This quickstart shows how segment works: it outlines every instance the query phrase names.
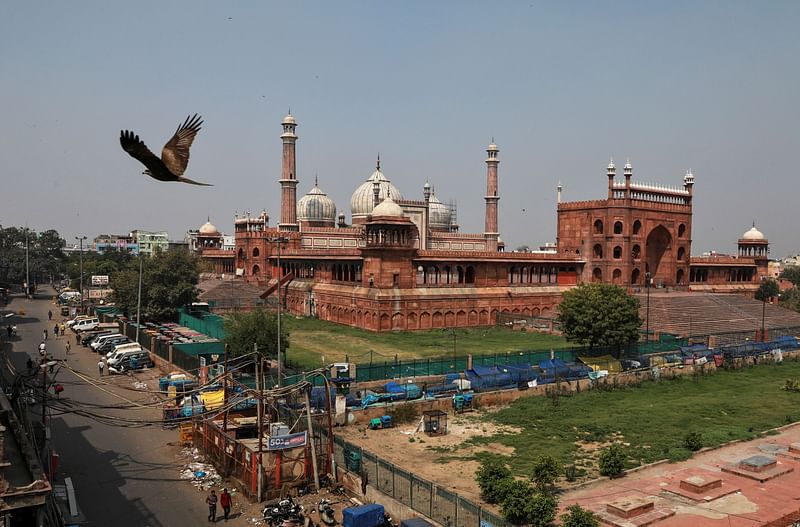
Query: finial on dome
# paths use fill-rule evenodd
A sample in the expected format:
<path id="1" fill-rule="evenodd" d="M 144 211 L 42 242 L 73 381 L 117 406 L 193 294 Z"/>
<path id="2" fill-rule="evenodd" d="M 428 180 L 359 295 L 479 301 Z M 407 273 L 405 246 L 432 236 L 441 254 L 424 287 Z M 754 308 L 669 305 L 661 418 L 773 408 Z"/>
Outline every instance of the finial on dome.
<path id="1" fill-rule="evenodd" d="M 376 170 L 379 171 L 380 171 L 380 154 L 378 151 L 377 157 Z"/>
<path id="2" fill-rule="evenodd" d="M 756 224 L 755 225 L 755 221 L 753 218 L 752 227 L 755 228 Z"/>
<path id="3" fill-rule="evenodd" d="M 613 156 L 612 158 L 611 156 L 610 161 L 607 167 L 610 170 L 615 170 L 615 165 L 613 161 Z"/>
<path id="4" fill-rule="evenodd" d="M 318 187 L 318 175 L 319 174 L 315 173 L 315 187 Z"/>

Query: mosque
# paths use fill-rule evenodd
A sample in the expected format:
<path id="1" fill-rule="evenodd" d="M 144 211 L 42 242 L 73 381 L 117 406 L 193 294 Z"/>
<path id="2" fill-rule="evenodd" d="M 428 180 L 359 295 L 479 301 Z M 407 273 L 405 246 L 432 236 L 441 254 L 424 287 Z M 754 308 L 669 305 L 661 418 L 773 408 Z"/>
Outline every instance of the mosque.
<path id="1" fill-rule="evenodd" d="M 648 285 L 666 290 L 734 292 L 752 295 L 767 269 L 768 241 L 754 226 L 740 238 L 738 255 L 691 257 L 693 174 L 688 170 L 681 187 L 635 182 L 630 161 L 623 168 L 624 181 L 618 181 L 613 161 L 607 166 L 608 190 L 607 199 L 561 203 L 561 185 L 557 193 L 557 243 L 554 251 L 505 252 L 498 225 L 500 148 L 493 142 L 487 146 L 484 232 L 460 233 L 455 206 L 439 201 L 431 184 L 423 185 L 420 199 L 407 199 L 382 171 L 379 157 L 374 172 L 351 194 L 350 221 L 315 181 L 309 192 L 298 200 L 296 163 L 297 121 L 290 113 L 282 120 L 281 220 L 271 227 L 268 215 L 235 217 L 235 249 L 223 249 L 221 233 L 209 222 L 199 229 L 198 247 L 202 257 L 217 273 L 231 273 L 264 289 L 263 297 L 278 293 L 286 311 L 376 331 L 482 326 L 495 324 L 501 314 L 551 319 L 564 291 L 581 282 L 611 282 L 635 291 Z"/>

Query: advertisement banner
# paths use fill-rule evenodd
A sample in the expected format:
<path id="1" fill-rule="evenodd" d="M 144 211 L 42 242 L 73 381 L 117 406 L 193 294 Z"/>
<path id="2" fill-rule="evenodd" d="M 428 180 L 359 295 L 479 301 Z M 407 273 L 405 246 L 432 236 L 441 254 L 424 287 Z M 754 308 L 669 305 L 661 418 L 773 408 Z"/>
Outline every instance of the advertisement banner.
<path id="1" fill-rule="evenodd" d="M 91 275 L 91 286 L 104 286 L 109 284 L 109 275 Z"/>
<path id="2" fill-rule="evenodd" d="M 267 447 L 268 451 L 281 450 L 302 447 L 307 444 L 307 431 L 280 436 L 273 436 L 269 437 Z"/>

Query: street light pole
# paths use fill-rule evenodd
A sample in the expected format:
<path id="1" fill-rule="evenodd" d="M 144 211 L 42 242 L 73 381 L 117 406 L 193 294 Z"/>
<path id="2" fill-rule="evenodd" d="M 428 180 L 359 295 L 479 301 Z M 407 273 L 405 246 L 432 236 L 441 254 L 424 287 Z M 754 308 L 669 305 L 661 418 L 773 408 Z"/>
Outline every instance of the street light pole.
<path id="1" fill-rule="evenodd" d="M 648 344 L 650 339 L 649 334 L 649 319 L 650 297 L 651 273 L 647 271 L 645 275 L 646 281 L 646 337 L 646 341 Z"/>
<path id="2" fill-rule="evenodd" d="M 762 312 L 761 333 L 761 337 L 760 341 L 765 343 L 765 315 L 766 299 L 765 288 L 766 280 L 766 276 L 762 275 L 761 278 L 761 286 L 762 292 L 761 290 L 762 302 Z"/>
<path id="3" fill-rule="evenodd" d="M 272 238 L 268 238 L 268 241 L 276 244 L 277 252 L 277 298 L 278 302 L 277 321 L 277 383 L 278 387 L 282 387 L 282 368 L 281 345 L 281 328 L 282 308 L 281 285 L 282 274 L 281 261 L 281 245 L 289 240 L 284 237 L 274 237 Z"/>
<path id="4" fill-rule="evenodd" d="M 143 262 L 143 258 L 140 252 L 139 257 L 140 264 L 139 269 L 138 291 L 137 306 L 136 333 L 136 337 L 135 339 L 137 343 L 139 342 L 140 320 L 141 299 L 142 291 L 142 282 Z"/>
<path id="5" fill-rule="evenodd" d="M 26 273 L 25 294 L 25 298 L 29 298 L 30 285 L 29 272 L 29 248 L 28 229 L 26 225 L 25 232 L 25 257 Z"/>
<path id="6" fill-rule="evenodd" d="M 75 239 L 79 241 L 79 245 L 80 277 L 80 285 L 79 289 L 81 298 L 81 307 L 83 307 L 83 271 L 82 252 L 82 248 L 83 240 L 87 239 L 86 235 L 80 237 L 76 236 Z"/>

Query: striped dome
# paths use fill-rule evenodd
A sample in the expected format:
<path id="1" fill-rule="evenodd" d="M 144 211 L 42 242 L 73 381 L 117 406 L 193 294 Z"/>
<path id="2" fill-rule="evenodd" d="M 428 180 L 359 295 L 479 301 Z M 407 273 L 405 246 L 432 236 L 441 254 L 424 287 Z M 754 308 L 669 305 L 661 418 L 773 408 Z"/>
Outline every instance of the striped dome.
<path id="1" fill-rule="evenodd" d="M 351 212 L 352 218 L 365 217 L 373 212 L 374 204 L 374 199 L 373 186 L 374 182 L 379 182 L 379 202 L 390 196 L 395 201 L 404 199 L 399 190 L 385 177 L 378 167 L 369 178 L 356 189 L 351 198 Z"/>
<path id="2" fill-rule="evenodd" d="M 314 187 L 304 196 L 298 201 L 297 214 L 297 220 L 311 222 L 324 222 L 333 225 L 336 219 L 336 206 L 333 200 L 327 196 L 327 194 L 321 190 L 316 182 Z"/>

